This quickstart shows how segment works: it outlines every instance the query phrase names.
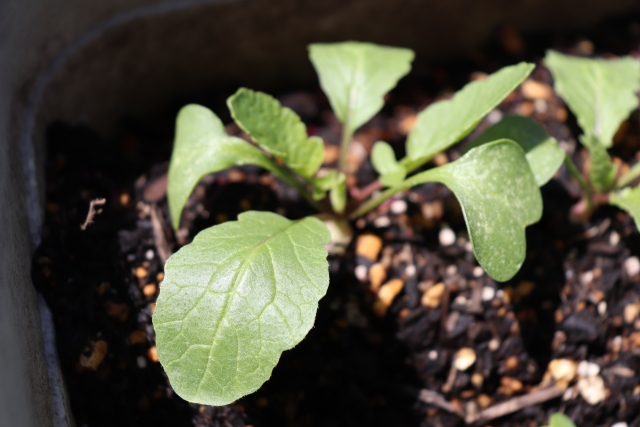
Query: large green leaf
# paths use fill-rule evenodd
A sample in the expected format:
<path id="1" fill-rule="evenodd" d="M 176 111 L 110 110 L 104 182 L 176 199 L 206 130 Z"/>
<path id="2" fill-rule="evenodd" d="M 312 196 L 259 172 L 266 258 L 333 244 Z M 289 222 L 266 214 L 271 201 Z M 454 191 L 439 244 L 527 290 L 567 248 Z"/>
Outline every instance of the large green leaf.
<path id="1" fill-rule="evenodd" d="M 500 139 L 509 139 L 518 143 L 526 153 L 526 157 L 537 184 L 541 186 L 550 180 L 563 163 L 566 154 L 559 146 L 557 140 L 547 134 L 543 127 L 531 118 L 514 115 L 505 117 L 499 122 L 488 128 L 465 148 L 466 151 L 486 143 Z"/>
<path id="2" fill-rule="evenodd" d="M 610 193 L 610 203 L 630 213 L 634 220 L 637 228 L 640 228 L 640 186 L 633 188 L 626 188 L 620 191 Z"/>
<path id="3" fill-rule="evenodd" d="M 327 44 L 310 44 L 309 49 L 309 56 L 319 76 L 321 87 L 327 96 L 338 119 L 352 132 L 373 117 L 382 107 L 384 103 L 384 95 L 396 85 L 398 80 L 410 71 L 410 64 L 414 57 L 414 52 L 408 49 L 382 46 L 369 43 L 355 42 L 343 42 Z"/>
<path id="4" fill-rule="evenodd" d="M 293 347 L 303 339 L 313 325 L 319 300 L 325 293 L 329 283 L 327 253 L 322 245 L 330 242 L 330 233 L 320 220 L 311 217 L 294 222 L 273 213 L 249 211 L 239 215 L 238 220 L 211 227 L 198 234 L 192 243 L 179 250 L 166 262 L 165 273 L 153 318 L 159 359 L 176 393 L 188 401 L 211 405 L 224 405 L 258 389 L 269 377 L 282 352 Z"/>
<path id="5" fill-rule="evenodd" d="M 227 135 L 220 119 L 212 112 L 203 106 L 192 104 L 182 108 L 177 117 L 175 142 L 168 173 L 168 202 L 174 228 L 178 229 L 182 210 L 195 186 L 205 175 L 239 165 L 252 164 L 260 166 L 271 171 L 282 178 L 276 165 L 257 148 L 241 139 Z"/>
<path id="6" fill-rule="evenodd" d="M 518 144 L 509 140 L 498 140 L 473 149 L 454 162 L 414 175 L 389 191 L 399 191 L 427 182 L 440 182 L 450 188 L 460 202 L 475 255 L 480 264 L 490 276 L 499 281 L 505 281 L 513 277 L 520 268 L 525 258 L 526 252 L 525 227 L 540 220 L 542 212 L 542 201 L 539 188 L 530 169 L 524 152 Z"/>
<path id="7" fill-rule="evenodd" d="M 374 168 L 380 175 L 380 182 L 387 186 L 391 186 L 399 184 L 405 178 L 406 174 L 405 168 L 397 161 L 392 147 L 387 143 L 383 141 L 377 141 L 373 147 L 371 155 L 371 161 Z"/>
<path id="8" fill-rule="evenodd" d="M 304 177 L 309 178 L 318 170 L 323 161 L 324 149 L 323 141 L 317 137 L 308 137 L 306 127 L 297 114 L 290 109 L 282 106 L 276 99 L 267 94 L 244 88 L 240 88 L 237 92 L 228 99 L 227 103 L 233 117 L 238 125 L 251 136 L 253 140 L 271 154 L 281 159 L 292 169 Z"/>
<path id="9" fill-rule="evenodd" d="M 564 100 L 576 116 L 579 123 L 585 134 L 594 134 L 606 148 L 612 145 L 614 135 L 621 123 L 638 105 L 638 99 L 636 93 L 640 88 L 640 62 L 634 58 L 628 57 L 613 60 L 591 59 L 568 56 L 549 50 L 545 58 L 545 64 L 553 73 L 555 89 Z"/>
<path id="10" fill-rule="evenodd" d="M 407 142 L 407 156 L 406 163 L 411 170 L 424 163 L 470 133 L 486 114 L 487 114 L 514 90 L 533 70 L 534 65 L 525 62 L 512 66 L 506 67 L 491 75 L 485 80 L 471 82 L 455 94 L 452 99 L 440 101 L 430 105 L 418 115 L 416 124 L 409 136 Z"/>

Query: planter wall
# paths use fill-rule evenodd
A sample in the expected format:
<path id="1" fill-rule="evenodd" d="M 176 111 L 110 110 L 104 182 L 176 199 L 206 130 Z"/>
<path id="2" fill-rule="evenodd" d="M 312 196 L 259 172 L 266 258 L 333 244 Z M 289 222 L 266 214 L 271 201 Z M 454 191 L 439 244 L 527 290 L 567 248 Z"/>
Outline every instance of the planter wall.
<path id="1" fill-rule="evenodd" d="M 0 241 L 0 426 L 68 426 L 70 422 L 57 368 L 46 305 L 40 304 L 30 279 L 30 252 L 38 244 L 43 192 L 41 167 L 45 126 L 54 119 L 85 123 L 107 136 L 117 130 L 118 119 L 125 115 L 143 117 L 163 108 L 168 102 L 218 87 L 244 85 L 268 90 L 314 83 L 315 77 L 306 57 L 306 46 L 309 42 L 354 39 L 411 47 L 417 51 L 416 73 L 424 72 L 429 61 L 441 61 L 467 54 L 491 38 L 500 25 L 508 23 L 525 32 L 568 30 L 587 26 L 607 16 L 640 10 L 636 0 L 483 0 L 394 0 L 276 0 L 104 0 L 96 3 L 80 0 L 1 0 L 0 9 Z"/>

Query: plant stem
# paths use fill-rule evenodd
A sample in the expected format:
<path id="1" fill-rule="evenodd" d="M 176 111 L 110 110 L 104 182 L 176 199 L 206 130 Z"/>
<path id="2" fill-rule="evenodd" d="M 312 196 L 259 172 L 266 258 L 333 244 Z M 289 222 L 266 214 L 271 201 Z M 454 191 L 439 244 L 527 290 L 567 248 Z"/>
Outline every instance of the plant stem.
<path id="1" fill-rule="evenodd" d="M 620 178 L 616 184 L 616 190 L 627 186 L 640 177 L 640 160 L 624 175 Z"/>
<path id="2" fill-rule="evenodd" d="M 298 191 L 307 201 L 310 205 L 320 212 L 327 212 L 327 208 L 318 202 L 319 201 L 314 200 L 311 194 L 305 186 L 294 176 L 290 170 L 279 165 L 272 161 L 274 167 L 273 172 L 286 183 Z"/>
<path id="3" fill-rule="evenodd" d="M 564 163 L 570 173 L 578 183 L 585 195 L 589 204 L 591 204 L 592 192 L 590 188 L 584 180 L 579 170 L 575 164 L 567 153 L 565 153 Z"/>
<path id="4" fill-rule="evenodd" d="M 378 206 L 383 202 L 397 193 L 409 188 L 414 184 L 410 181 L 405 181 L 399 185 L 388 188 L 376 197 L 362 204 L 355 210 L 350 214 L 348 218 L 352 220 L 356 219 L 366 214 Z"/>
<path id="5" fill-rule="evenodd" d="M 338 177 L 341 173 L 345 173 L 346 167 L 347 157 L 351 140 L 353 136 L 353 131 L 349 122 L 348 116 L 343 126 L 343 127 L 340 145 L 340 154 L 338 166 Z"/>

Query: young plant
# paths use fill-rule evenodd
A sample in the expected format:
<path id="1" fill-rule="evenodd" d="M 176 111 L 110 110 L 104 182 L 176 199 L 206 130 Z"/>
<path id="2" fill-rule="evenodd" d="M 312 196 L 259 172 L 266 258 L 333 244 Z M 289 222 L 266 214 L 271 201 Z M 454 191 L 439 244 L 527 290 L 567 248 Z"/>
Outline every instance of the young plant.
<path id="1" fill-rule="evenodd" d="M 461 204 L 475 255 L 483 269 L 498 281 L 508 280 L 518 271 L 525 257 L 525 228 L 541 218 L 540 178 L 529 169 L 539 150 L 545 150 L 545 141 L 522 144 L 502 137 L 521 136 L 497 132 L 454 162 L 413 174 L 436 155 L 468 135 L 477 124 L 528 76 L 534 65 L 522 63 L 500 70 L 483 81 L 471 82 L 450 99 L 436 102 L 420 113 L 407 141 L 407 157 L 397 161 L 389 145 L 380 141 L 373 149 L 373 163 L 381 176 L 376 188 L 385 190 L 369 200 L 347 200 L 345 169 L 348 148 L 355 131 L 382 109 L 384 95 L 409 71 L 414 54 L 409 50 L 356 42 L 312 45 L 308 53 L 336 116 L 344 124 L 338 168 L 325 175 L 318 175 L 324 152 L 323 140 L 309 135 L 299 116 L 269 95 L 241 87 L 227 102 L 235 123 L 250 136 L 251 142 L 227 135 L 219 118 L 204 106 L 187 105 L 177 117 L 175 144 L 169 168 L 168 202 L 174 228 L 179 228 L 181 212 L 191 192 L 204 175 L 247 163 L 264 168 L 295 189 L 320 212 L 346 221 L 361 217 L 398 192 L 426 182 L 441 182 L 452 190 Z M 319 301 L 326 292 L 329 281 L 326 246 L 332 238 L 324 224 L 314 216 L 292 221 L 274 213 L 250 211 L 240 214 L 237 221 L 231 221 L 204 230 L 169 259 L 153 319 L 159 358 L 175 391 L 188 401 L 222 406 L 258 389 L 269 377 L 282 352 L 297 345 L 312 327 Z"/>
<path id="2" fill-rule="evenodd" d="M 575 115 L 584 134 L 579 138 L 590 154 L 590 169 L 586 180 L 568 156 L 565 160 L 569 171 L 579 183 L 583 191 L 583 199 L 573 209 L 573 214 L 579 218 L 587 218 L 598 205 L 608 203 L 615 205 L 629 212 L 635 220 L 636 225 L 640 224 L 640 187 L 631 187 L 640 175 L 640 162 L 636 163 L 626 174 L 621 175 L 619 169 L 610 157 L 607 151 L 613 144 L 613 137 L 623 121 L 638 107 L 637 92 L 640 88 L 640 61 L 630 57 L 609 60 L 580 58 L 563 55 L 554 51 L 548 51 L 544 63 L 553 73 L 555 89 Z"/>

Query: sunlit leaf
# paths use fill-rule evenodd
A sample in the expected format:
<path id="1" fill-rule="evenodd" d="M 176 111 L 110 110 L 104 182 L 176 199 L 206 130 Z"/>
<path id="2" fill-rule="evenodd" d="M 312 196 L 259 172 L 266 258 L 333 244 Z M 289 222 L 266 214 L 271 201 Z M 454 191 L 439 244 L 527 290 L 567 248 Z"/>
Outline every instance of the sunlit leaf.
<path id="1" fill-rule="evenodd" d="M 327 96 L 338 119 L 352 132 L 372 118 L 384 105 L 384 95 L 394 87 L 400 79 L 410 71 L 414 53 L 409 49 L 381 46 L 370 43 L 356 42 L 343 42 L 341 43 L 318 43 L 309 45 L 309 56 L 319 76 L 320 85 Z"/>
<path id="2" fill-rule="evenodd" d="M 168 202 L 174 228 L 178 229 L 180 222 L 181 213 L 191 193 L 199 181 L 207 174 L 220 171 L 235 166 L 247 164 L 257 165 L 269 170 L 278 175 L 279 171 L 270 159 L 265 156 L 260 150 L 241 139 L 227 135 L 220 119 L 212 112 L 203 106 L 192 104 L 182 108 L 177 117 L 175 142 L 168 173 Z"/>
<path id="3" fill-rule="evenodd" d="M 503 138 L 512 140 L 518 143 L 526 153 L 526 157 L 537 184 L 541 186 L 550 180 L 563 163 L 566 153 L 560 148 L 556 139 L 548 135 L 546 131 L 532 118 L 514 115 L 505 117 L 499 122 L 488 128 L 466 147 L 466 151 L 483 144 Z"/>
<path id="4" fill-rule="evenodd" d="M 638 228 L 640 224 L 640 186 L 633 188 L 626 188 L 620 191 L 610 193 L 610 203 L 626 211 L 631 215 L 635 222 Z"/>
<path id="5" fill-rule="evenodd" d="M 240 127 L 251 136 L 253 140 L 271 154 L 281 159 L 292 169 L 304 177 L 312 177 L 321 165 L 324 154 L 324 145 L 322 139 L 317 137 L 308 137 L 306 127 L 297 114 L 290 109 L 281 105 L 277 100 L 270 95 L 241 87 L 227 102 L 233 118 Z"/>
<path id="6" fill-rule="evenodd" d="M 405 168 L 397 161 L 392 147 L 387 143 L 383 141 L 378 141 L 373 145 L 371 156 L 371 161 L 374 168 L 380 175 L 380 182 L 386 186 L 391 186 L 396 185 L 402 182 L 406 175 Z"/>
<path id="7" fill-rule="evenodd" d="M 439 182 L 445 184 L 456 196 L 461 206 L 475 255 L 480 264 L 489 275 L 499 281 L 505 281 L 513 277 L 520 268 L 525 258 L 526 252 L 525 228 L 539 220 L 542 213 L 542 201 L 539 188 L 530 169 L 524 152 L 518 144 L 509 140 L 498 140 L 473 149 L 454 162 L 416 174 L 390 190 L 399 191 L 427 182 Z"/>
<path id="8" fill-rule="evenodd" d="M 272 213 L 250 211 L 239 215 L 238 220 L 211 227 L 198 234 L 192 243 L 182 248 L 166 262 L 165 273 L 153 318 L 159 359 L 176 394 L 191 402 L 210 405 L 224 405 L 258 389 L 269 377 L 282 352 L 293 347 L 303 339 L 313 325 L 319 300 L 325 293 L 329 282 L 327 253 L 322 245 L 330 242 L 330 234 L 319 219 L 309 217 L 295 222 Z"/>
<path id="9" fill-rule="evenodd" d="M 552 414 L 549 420 L 549 426 L 547 427 L 576 427 L 572 420 L 570 418 L 563 414 L 559 413 L 556 413 Z"/>
<path id="10" fill-rule="evenodd" d="M 614 135 L 620 125 L 638 105 L 638 99 L 636 93 L 640 88 L 640 61 L 630 57 L 626 57 L 618 59 L 591 59 L 569 56 L 550 50 L 545 57 L 545 64 L 553 73 L 555 89 L 576 116 L 579 124 L 586 135 L 593 134 L 599 139 L 601 144 L 606 148 L 612 145 Z"/>
<path id="11" fill-rule="evenodd" d="M 470 133 L 482 119 L 486 115 L 511 93 L 533 70 L 534 64 L 521 63 L 513 66 L 506 67 L 491 75 L 485 80 L 475 81 L 468 84 L 450 99 L 437 102 L 429 106 L 418 115 L 416 124 L 409 136 L 407 142 L 407 158 L 405 162 L 413 169 L 444 150 Z"/>

